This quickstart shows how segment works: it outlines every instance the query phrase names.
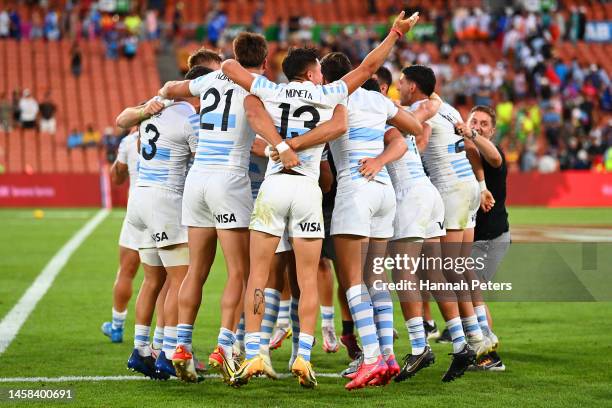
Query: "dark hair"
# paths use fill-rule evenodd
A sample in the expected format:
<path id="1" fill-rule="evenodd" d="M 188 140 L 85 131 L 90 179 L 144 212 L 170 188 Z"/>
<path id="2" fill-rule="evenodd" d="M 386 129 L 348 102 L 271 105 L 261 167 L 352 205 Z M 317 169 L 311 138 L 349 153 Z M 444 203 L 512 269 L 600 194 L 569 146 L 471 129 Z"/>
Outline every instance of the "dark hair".
<path id="1" fill-rule="evenodd" d="M 193 67 L 185 74 L 185 79 L 190 80 L 196 79 L 197 78 L 201 76 L 207 75 L 209 73 L 213 72 L 213 69 L 204 66 L 198 65 L 197 65 Z"/>
<path id="2" fill-rule="evenodd" d="M 365 82 L 361 87 L 367 90 L 372 91 L 381 92 L 379 82 L 372 78 L 368 78 Z"/>
<path id="3" fill-rule="evenodd" d="M 402 72 L 407 80 L 415 82 L 416 86 L 424 95 L 430 96 L 434 92 L 436 84 L 436 78 L 434 73 L 432 69 L 428 67 L 421 65 L 413 65 L 403 69 Z"/>
<path id="4" fill-rule="evenodd" d="M 245 68 L 258 68 L 262 66 L 268 54 L 268 48 L 265 38 L 260 34 L 245 32 L 241 32 L 235 39 L 233 43 L 234 54 L 238 62 Z"/>
<path id="5" fill-rule="evenodd" d="M 198 50 L 190 55 L 187 62 L 189 70 L 198 65 L 207 66 L 217 64 L 221 64 L 222 59 L 218 53 L 211 51 L 203 47 Z"/>
<path id="6" fill-rule="evenodd" d="M 326 81 L 331 83 L 340 79 L 345 75 L 351 71 L 352 66 L 348 57 L 344 53 L 340 52 L 331 52 L 322 58 L 321 63 L 321 68 L 323 76 Z"/>
<path id="7" fill-rule="evenodd" d="M 488 115 L 491 119 L 492 123 L 492 127 L 495 128 L 496 126 L 496 113 L 494 109 L 488 106 L 482 105 L 475 105 L 470 111 L 468 116 L 470 116 L 475 112 L 482 112 Z"/>
<path id="8" fill-rule="evenodd" d="M 309 67 L 317 62 L 317 50 L 314 48 L 291 48 L 282 63 L 283 72 L 289 81 L 297 79 L 304 76 Z"/>
<path id="9" fill-rule="evenodd" d="M 392 75 L 389 69 L 383 66 L 381 66 L 376 72 L 376 76 L 379 83 L 379 84 L 383 83 L 390 87 L 392 83 Z"/>

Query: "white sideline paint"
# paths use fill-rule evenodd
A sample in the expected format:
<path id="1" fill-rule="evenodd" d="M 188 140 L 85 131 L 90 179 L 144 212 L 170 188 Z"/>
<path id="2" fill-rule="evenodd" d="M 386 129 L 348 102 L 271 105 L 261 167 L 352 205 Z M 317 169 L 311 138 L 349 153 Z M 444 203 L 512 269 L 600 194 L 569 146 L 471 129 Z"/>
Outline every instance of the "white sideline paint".
<path id="1" fill-rule="evenodd" d="M 108 215 L 110 210 L 102 209 L 92 218 L 54 255 L 17 303 L 8 313 L 0 323 L 0 355 L 5 351 L 14 339 L 22 326 L 36 306 L 39 301 L 46 293 L 51 286 L 55 278 L 65 265 L 70 257 L 83 242 Z"/>
<path id="2" fill-rule="evenodd" d="M 62 376 L 60 377 L 24 377 L 0 378 L 0 383 L 45 382 L 87 382 L 110 381 L 155 381 L 143 376 Z M 340 374 L 334 373 L 316 373 L 316 377 L 331 378 L 341 378 Z M 208 374 L 203 376 L 206 379 L 212 379 L 221 378 L 221 376 L 216 374 Z M 294 375 L 287 373 L 279 373 L 279 378 L 290 378 Z M 176 380 L 173 376 L 172 380 Z"/>

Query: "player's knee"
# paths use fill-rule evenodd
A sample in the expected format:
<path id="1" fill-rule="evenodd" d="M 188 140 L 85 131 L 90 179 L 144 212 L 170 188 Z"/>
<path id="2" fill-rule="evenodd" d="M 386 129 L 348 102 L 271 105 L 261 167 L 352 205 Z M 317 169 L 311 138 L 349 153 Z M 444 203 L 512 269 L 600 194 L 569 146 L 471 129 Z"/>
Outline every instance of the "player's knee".
<path id="1" fill-rule="evenodd" d="M 159 257 L 165 267 L 169 267 L 182 266 L 189 265 L 189 248 L 186 246 L 171 246 L 173 247 L 162 248 L 158 249 Z"/>

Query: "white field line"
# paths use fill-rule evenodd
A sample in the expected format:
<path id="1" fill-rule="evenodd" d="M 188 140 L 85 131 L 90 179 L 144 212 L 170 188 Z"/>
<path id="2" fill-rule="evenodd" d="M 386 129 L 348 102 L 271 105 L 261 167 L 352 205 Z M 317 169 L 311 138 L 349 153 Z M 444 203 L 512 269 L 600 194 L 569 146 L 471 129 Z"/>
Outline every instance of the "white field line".
<path id="1" fill-rule="evenodd" d="M 107 216 L 110 212 L 106 209 L 102 209 L 92 218 L 54 255 L 31 285 L 17 303 L 0 322 L 0 355 L 4 352 L 14 339 L 18 333 L 20 329 L 36 306 L 39 301 L 46 293 L 51 286 L 55 278 L 65 265 L 71 256 L 79 247 L 84 241 Z"/>
<path id="2" fill-rule="evenodd" d="M 0 383 L 33 383 L 42 382 L 46 383 L 75 382 L 88 382 L 111 381 L 154 381 L 144 376 L 136 376 L 126 375 L 124 376 L 71 376 L 49 377 L 26 377 L 0 378 Z M 329 378 L 341 378 L 340 374 L 334 373 L 316 373 L 316 377 Z M 220 375 L 216 374 L 208 374 L 203 376 L 206 379 L 215 379 L 220 378 Z M 279 373 L 279 378 L 290 378 L 294 375 L 287 373 Z"/>

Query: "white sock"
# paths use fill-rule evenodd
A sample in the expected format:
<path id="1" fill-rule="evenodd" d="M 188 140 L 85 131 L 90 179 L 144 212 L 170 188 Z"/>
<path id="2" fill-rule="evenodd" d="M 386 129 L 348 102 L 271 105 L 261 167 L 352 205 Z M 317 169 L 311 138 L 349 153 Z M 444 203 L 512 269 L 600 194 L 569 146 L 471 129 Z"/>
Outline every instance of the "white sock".
<path id="1" fill-rule="evenodd" d="M 163 327 L 156 326 L 155 328 L 152 345 L 153 347 L 154 348 L 158 350 L 162 348 L 163 345 L 164 329 Z"/>
<path id="2" fill-rule="evenodd" d="M 474 307 L 475 312 L 476 312 L 478 323 L 484 335 L 489 335 L 491 332 L 488 322 L 486 310 L 486 306 L 485 305 L 482 305 Z"/>
<path id="3" fill-rule="evenodd" d="M 412 351 L 411 355 L 419 355 L 423 353 L 427 344 L 423 322 L 422 317 L 418 316 L 405 321 L 406 328 L 407 328 L 411 345 Z"/>
<path id="4" fill-rule="evenodd" d="M 461 351 L 466 343 L 465 337 L 461 320 L 459 317 L 457 317 L 452 319 L 445 322 L 450 334 L 452 341 L 453 349 L 453 353 L 457 353 Z"/>
<path id="5" fill-rule="evenodd" d="M 322 327 L 326 327 L 334 329 L 334 307 L 332 306 L 325 306 L 321 305 L 320 308 L 321 315 L 322 321 L 321 325 Z"/>
<path id="6" fill-rule="evenodd" d="M 287 327 L 289 324 L 291 299 L 283 300 L 281 299 L 279 303 L 279 310 L 278 314 L 277 323 L 278 326 Z"/>
<path id="7" fill-rule="evenodd" d="M 277 290 L 272 288 L 265 288 L 264 292 L 265 302 L 265 306 L 264 315 L 262 319 L 261 326 L 260 347 L 260 351 L 262 354 L 269 355 L 269 346 L 270 340 L 278 314 L 280 298 L 281 293 Z"/>
<path id="8" fill-rule="evenodd" d="M 259 352 L 260 346 L 260 333 L 258 332 L 251 333 L 247 332 L 245 335 L 245 344 L 246 360 L 257 356 Z"/>
<path id="9" fill-rule="evenodd" d="M 150 355 L 149 340 L 149 336 L 150 326 L 139 325 L 135 325 L 134 338 L 134 348 L 138 349 L 139 354 L 144 357 L 148 356 Z"/>
<path id="10" fill-rule="evenodd" d="M 122 312 L 120 312 L 116 311 L 113 307 L 112 312 L 112 328 L 115 329 L 123 328 L 124 326 L 128 311 L 126 310 Z"/>
<path id="11" fill-rule="evenodd" d="M 298 356 L 301 356 L 305 361 L 310 361 L 312 347 L 314 340 L 314 336 L 301 332 L 300 331 L 299 338 L 299 345 Z"/>
<path id="12" fill-rule="evenodd" d="M 221 326 L 218 337 L 218 346 L 223 349 L 224 354 L 228 359 L 232 358 L 233 354 L 233 345 L 236 340 L 234 333 L 230 330 Z"/>
<path id="13" fill-rule="evenodd" d="M 162 349 L 167 359 L 171 360 L 177 345 L 177 326 L 164 326 L 164 337 L 163 342 Z"/>
<path id="14" fill-rule="evenodd" d="M 480 340 L 484 337 L 481 329 L 476 315 L 475 314 L 461 319 L 464 329 L 466 336 L 470 338 L 474 338 L 476 340 Z"/>
<path id="15" fill-rule="evenodd" d="M 377 333 L 377 329 L 374 320 L 374 314 L 371 299 L 366 286 L 363 283 L 349 288 L 346 292 L 349 307 L 362 344 L 364 356 L 364 363 L 369 364 L 376 362 L 381 353 Z"/>

